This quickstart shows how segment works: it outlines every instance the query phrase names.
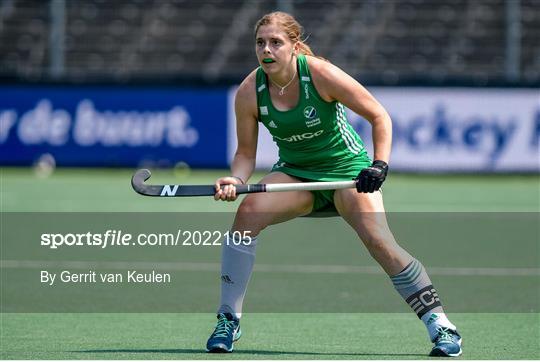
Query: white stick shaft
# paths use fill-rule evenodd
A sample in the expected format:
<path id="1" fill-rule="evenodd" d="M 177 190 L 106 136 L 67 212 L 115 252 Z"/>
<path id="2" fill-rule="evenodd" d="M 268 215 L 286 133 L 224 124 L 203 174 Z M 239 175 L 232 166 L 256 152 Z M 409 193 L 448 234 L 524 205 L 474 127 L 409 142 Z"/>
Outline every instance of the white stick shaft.
<path id="1" fill-rule="evenodd" d="M 293 183 L 286 183 L 266 184 L 266 192 L 275 192 L 294 191 L 298 191 L 302 190 L 306 191 L 327 190 L 331 190 L 351 188 L 355 188 L 355 181 L 349 181 L 323 182 L 315 182 Z"/>

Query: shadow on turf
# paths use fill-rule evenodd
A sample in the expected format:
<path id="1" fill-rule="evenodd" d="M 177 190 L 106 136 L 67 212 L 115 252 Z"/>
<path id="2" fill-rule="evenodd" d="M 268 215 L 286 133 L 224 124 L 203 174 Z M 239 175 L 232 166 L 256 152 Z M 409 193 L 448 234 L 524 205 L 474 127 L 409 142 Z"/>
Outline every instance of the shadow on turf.
<path id="1" fill-rule="evenodd" d="M 238 350 L 233 353 L 236 354 L 249 354 L 272 355 L 326 355 L 355 356 L 380 356 L 405 357 L 409 356 L 418 357 L 420 356 L 424 357 L 427 355 L 421 354 L 393 353 L 331 353 L 309 352 L 270 351 L 266 350 Z M 176 353 L 180 354 L 184 353 L 189 354 L 196 354 L 207 353 L 203 350 L 199 349 L 102 349 L 98 349 L 96 350 L 71 351 L 69 352 L 81 353 Z"/>

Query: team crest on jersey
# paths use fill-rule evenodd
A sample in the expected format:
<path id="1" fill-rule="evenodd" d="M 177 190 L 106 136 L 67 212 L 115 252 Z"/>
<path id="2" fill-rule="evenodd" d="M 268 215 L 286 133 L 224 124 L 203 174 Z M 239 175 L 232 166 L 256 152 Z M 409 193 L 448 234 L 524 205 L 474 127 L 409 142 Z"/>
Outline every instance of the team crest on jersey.
<path id="1" fill-rule="evenodd" d="M 316 109 L 312 106 L 307 106 L 306 108 L 305 106 L 303 113 L 305 117 L 309 119 L 314 119 L 317 115 L 317 113 Z"/>
<path id="2" fill-rule="evenodd" d="M 312 106 L 307 106 L 306 108 L 305 106 L 303 113 L 306 118 L 305 122 L 307 127 L 310 128 L 318 125 L 321 124 L 321 120 L 317 117 L 317 113 L 316 109 Z"/>

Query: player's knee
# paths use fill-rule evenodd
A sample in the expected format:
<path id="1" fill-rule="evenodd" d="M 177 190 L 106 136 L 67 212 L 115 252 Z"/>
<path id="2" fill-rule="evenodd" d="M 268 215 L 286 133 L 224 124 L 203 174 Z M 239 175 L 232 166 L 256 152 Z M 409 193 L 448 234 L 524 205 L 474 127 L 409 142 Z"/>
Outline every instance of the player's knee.
<path id="1" fill-rule="evenodd" d="M 247 215 L 248 216 L 252 214 L 256 214 L 262 212 L 262 206 L 260 201 L 255 197 L 251 197 L 251 195 L 250 195 L 243 200 L 239 207 L 237 211 L 237 213 L 243 216 L 243 215 Z"/>
<path id="2" fill-rule="evenodd" d="M 268 226 L 270 222 L 268 213 L 264 212 L 264 206 L 257 198 L 247 196 L 242 202 L 239 207 L 237 211 L 235 222 L 235 226 L 242 229 L 251 230 L 255 235 L 262 230 Z"/>

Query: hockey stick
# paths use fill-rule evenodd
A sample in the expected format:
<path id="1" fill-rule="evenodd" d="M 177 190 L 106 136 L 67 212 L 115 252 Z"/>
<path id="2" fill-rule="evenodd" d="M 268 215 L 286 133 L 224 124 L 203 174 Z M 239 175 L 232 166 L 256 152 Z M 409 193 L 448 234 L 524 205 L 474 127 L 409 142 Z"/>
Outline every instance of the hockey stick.
<path id="1" fill-rule="evenodd" d="M 180 185 L 176 184 L 162 185 L 148 185 L 144 183 L 151 177 L 151 172 L 147 169 L 139 169 L 133 176 L 131 182 L 133 189 L 138 193 L 145 196 L 170 197 L 203 196 L 213 196 L 216 191 L 214 185 Z M 265 192 L 278 192 L 303 190 L 307 191 L 324 190 L 331 190 L 351 188 L 355 187 L 356 182 L 352 180 L 350 181 L 324 182 L 287 183 L 273 184 L 259 184 L 235 185 L 236 189 L 236 195 L 241 194 Z"/>

